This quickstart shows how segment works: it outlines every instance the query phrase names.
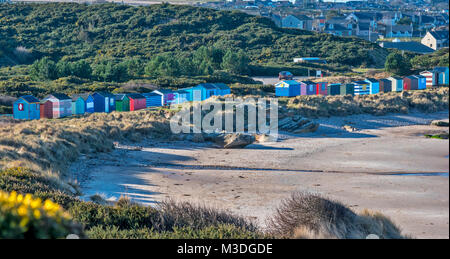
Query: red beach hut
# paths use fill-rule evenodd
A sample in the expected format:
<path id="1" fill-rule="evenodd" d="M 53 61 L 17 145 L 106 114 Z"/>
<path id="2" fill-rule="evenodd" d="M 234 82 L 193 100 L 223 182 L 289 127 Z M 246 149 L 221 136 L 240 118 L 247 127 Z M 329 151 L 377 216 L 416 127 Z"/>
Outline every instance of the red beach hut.
<path id="1" fill-rule="evenodd" d="M 147 108 L 146 107 L 146 99 L 143 95 L 134 93 L 132 94 L 127 94 L 128 98 L 129 98 L 130 108 L 129 110 L 132 111 L 143 109 Z"/>

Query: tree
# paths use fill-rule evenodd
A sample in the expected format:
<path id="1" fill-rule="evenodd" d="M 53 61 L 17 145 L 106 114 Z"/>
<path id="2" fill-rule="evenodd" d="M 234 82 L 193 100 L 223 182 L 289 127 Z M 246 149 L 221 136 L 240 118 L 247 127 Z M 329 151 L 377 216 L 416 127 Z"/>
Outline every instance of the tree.
<path id="1" fill-rule="evenodd" d="M 390 54 L 389 54 L 386 59 L 385 66 L 385 71 L 393 73 L 397 75 L 405 75 L 409 73 L 411 69 L 411 65 L 409 61 L 403 57 L 400 53 L 395 52 Z"/>
<path id="2" fill-rule="evenodd" d="M 239 50 L 237 53 L 233 51 L 229 50 L 228 50 L 224 56 L 222 62 L 222 68 L 227 71 L 232 73 L 239 74 L 244 74 L 248 72 L 248 66 L 250 61 L 248 57 L 244 52 L 245 51 Z"/>
<path id="3" fill-rule="evenodd" d="M 30 69 L 30 73 L 33 78 L 43 80 L 53 80 L 57 78 L 58 76 L 55 62 L 53 61 L 48 57 L 45 57 L 41 59 L 36 61 L 35 61 L 32 65 Z"/>

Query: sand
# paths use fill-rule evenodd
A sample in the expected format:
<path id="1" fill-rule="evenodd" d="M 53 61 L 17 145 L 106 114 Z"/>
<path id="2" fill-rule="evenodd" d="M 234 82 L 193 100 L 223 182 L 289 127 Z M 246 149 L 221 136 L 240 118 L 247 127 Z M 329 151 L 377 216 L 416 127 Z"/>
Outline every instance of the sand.
<path id="1" fill-rule="evenodd" d="M 264 228 L 266 218 L 270 216 L 280 201 L 295 191 L 305 191 L 319 193 L 343 202 L 357 211 L 366 208 L 379 211 L 388 216 L 403 229 L 404 233 L 417 238 L 449 238 L 449 151 L 448 140 L 424 138 L 424 134 L 432 134 L 444 131 L 448 132 L 448 128 L 429 126 L 430 121 L 436 119 L 448 119 L 448 111 L 434 114 L 413 113 L 408 115 L 396 114 L 378 117 L 366 115 L 317 119 L 322 124 L 316 133 L 300 135 L 281 135 L 278 142 L 254 144 L 242 149 L 229 150 L 213 148 L 209 143 L 147 141 L 138 145 L 143 147 L 141 151 L 132 151 L 122 148 L 106 154 L 82 158 L 72 166 L 73 175 L 80 183 L 86 199 L 92 194 L 102 194 L 112 201 L 123 195 L 146 205 L 152 205 L 167 198 L 190 201 L 228 210 L 247 217 Z M 343 130 L 342 125 L 352 125 L 357 131 L 349 133 Z"/>

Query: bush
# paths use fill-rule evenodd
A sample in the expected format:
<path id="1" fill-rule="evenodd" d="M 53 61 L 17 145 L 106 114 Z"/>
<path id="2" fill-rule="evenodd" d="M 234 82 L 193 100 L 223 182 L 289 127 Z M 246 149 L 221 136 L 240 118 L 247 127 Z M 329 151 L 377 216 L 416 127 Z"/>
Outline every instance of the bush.
<path id="1" fill-rule="evenodd" d="M 365 211 L 359 215 L 339 202 L 330 200 L 316 194 L 302 193 L 294 193 L 290 198 L 283 201 L 277 210 L 276 214 L 268 220 L 269 233 L 278 237 L 289 238 L 333 238 L 342 239 L 355 238 L 364 239 L 370 234 L 378 235 L 381 238 L 405 238 L 401 234 L 400 229 L 388 218 L 379 213 Z"/>
<path id="2" fill-rule="evenodd" d="M 49 200 L 42 202 L 40 198 L 34 199 L 31 194 L 24 195 L 13 192 L 10 193 L 0 192 L 0 238 L 25 238 L 29 239 L 42 238 L 63 238 L 70 234 L 76 234 L 83 237 L 83 235 L 80 227 L 72 222 L 68 214 L 64 212 L 60 206 Z"/>

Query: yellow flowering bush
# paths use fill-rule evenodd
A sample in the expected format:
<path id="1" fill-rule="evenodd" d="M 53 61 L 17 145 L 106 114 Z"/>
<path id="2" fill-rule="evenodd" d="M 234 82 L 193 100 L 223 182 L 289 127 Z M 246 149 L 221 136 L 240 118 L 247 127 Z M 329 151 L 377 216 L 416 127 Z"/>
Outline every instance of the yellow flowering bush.
<path id="1" fill-rule="evenodd" d="M 49 200 L 42 201 L 40 198 L 33 198 L 31 194 L 22 195 L 14 191 L 10 193 L 0 191 L 0 238 L 64 238 L 70 234 L 82 235 L 80 227 L 73 223 L 67 213 L 57 204 Z"/>

